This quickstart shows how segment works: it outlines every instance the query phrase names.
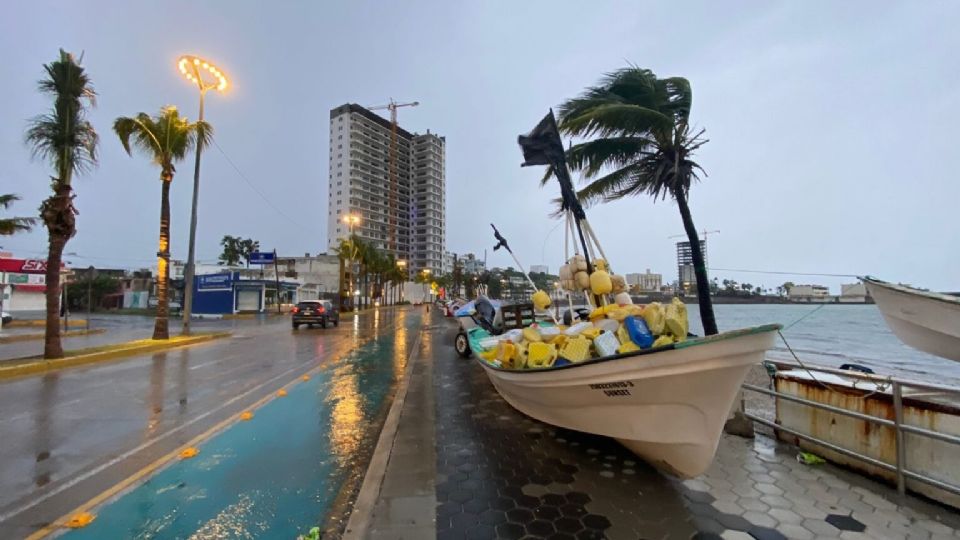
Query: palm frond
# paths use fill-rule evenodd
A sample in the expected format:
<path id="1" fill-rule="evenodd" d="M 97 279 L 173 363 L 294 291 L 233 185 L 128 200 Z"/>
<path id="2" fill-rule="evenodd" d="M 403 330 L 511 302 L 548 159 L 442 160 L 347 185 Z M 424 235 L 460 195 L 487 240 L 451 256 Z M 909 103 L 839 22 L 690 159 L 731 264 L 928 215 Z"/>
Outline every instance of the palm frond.
<path id="1" fill-rule="evenodd" d="M 634 104 L 601 104 L 576 116 L 563 118 L 559 129 L 574 136 L 588 137 L 596 135 L 602 137 L 638 135 L 654 132 L 670 131 L 673 127 L 673 122 L 672 118 L 654 109 Z"/>
<path id="2" fill-rule="evenodd" d="M 597 139 L 575 145 L 566 152 L 567 161 L 572 168 L 581 172 L 586 179 L 598 175 L 603 168 L 622 167 L 643 157 L 655 142 L 647 138 L 641 137 L 612 137 Z"/>
<path id="3" fill-rule="evenodd" d="M 51 163 L 57 172 L 57 181 L 69 184 L 73 173 L 86 171 L 96 164 L 98 139 L 96 131 L 90 122 L 86 120 L 86 107 L 95 105 L 96 93 L 85 70 L 73 56 L 61 49 L 59 59 L 44 66 L 47 77 L 38 82 L 38 90 L 54 97 L 52 112 L 37 116 L 29 121 L 25 141 L 31 148 L 34 157 L 40 157 Z"/>

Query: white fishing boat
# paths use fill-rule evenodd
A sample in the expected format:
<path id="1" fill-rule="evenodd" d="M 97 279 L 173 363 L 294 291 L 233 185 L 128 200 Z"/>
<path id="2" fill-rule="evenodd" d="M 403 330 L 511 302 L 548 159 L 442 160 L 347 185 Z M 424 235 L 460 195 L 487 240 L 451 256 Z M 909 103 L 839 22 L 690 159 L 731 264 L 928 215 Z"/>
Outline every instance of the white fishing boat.
<path id="1" fill-rule="evenodd" d="M 861 278 L 882 314 L 891 331 L 902 341 L 908 345 L 924 352 L 952 360 L 960 361 L 960 297 L 915 289 L 911 287 L 889 283 L 870 277 Z"/>
<path id="2" fill-rule="evenodd" d="M 676 343 L 669 346 L 546 368 L 522 370 L 500 368 L 478 359 L 501 396 L 512 406 L 530 417 L 560 427 L 612 437 L 651 464 L 681 477 L 692 477 L 703 473 L 713 461 L 723 427 L 750 366 L 762 362 L 766 351 L 773 346 L 780 325 L 765 325 Z"/>

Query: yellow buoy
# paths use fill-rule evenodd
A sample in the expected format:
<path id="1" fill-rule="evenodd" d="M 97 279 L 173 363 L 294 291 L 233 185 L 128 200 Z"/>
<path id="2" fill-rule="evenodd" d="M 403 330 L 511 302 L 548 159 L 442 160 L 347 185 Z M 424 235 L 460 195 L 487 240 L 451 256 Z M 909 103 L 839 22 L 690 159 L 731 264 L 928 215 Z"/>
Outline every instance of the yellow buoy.
<path id="1" fill-rule="evenodd" d="M 550 297 L 546 292 L 542 290 L 537 290 L 532 296 L 532 301 L 537 310 L 544 310 L 550 307 L 551 303 Z"/>
<path id="2" fill-rule="evenodd" d="M 610 293 L 612 290 L 612 284 L 610 276 L 605 270 L 595 270 L 589 277 L 589 281 L 591 292 L 596 295 L 601 295 Z"/>
<path id="3" fill-rule="evenodd" d="M 285 389 L 281 389 L 277 392 L 277 396 L 280 397 L 282 397 L 287 396 L 287 392 Z"/>
<path id="4" fill-rule="evenodd" d="M 252 419 L 253 417 L 253 413 L 249 411 L 245 411 L 240 415 L 240 419 L 244 421 L 248 421 Z"/>
<path id="5" fill-rule="evenodd" d="M 184 449 L 179 453 L 179 459 L 187 459 L 192 458 L 199 454 L 199 450 L 195 447 L 188 447 Z"/>
<path id="6" fill-rule="evenodd" d="M 301 378 L 302 381 L 308 381 L 310 380 L 310 376 L 308 375 L 303 375 Z"/>
<path id="7" fill-rule="evenodd" d="M 64 525 L 69 528 L 81 528 L 86 526 L 90 524 L 95 519 L 95 515 L 88 512 L 83 512 L 72 515 L 68 522 Z"/>

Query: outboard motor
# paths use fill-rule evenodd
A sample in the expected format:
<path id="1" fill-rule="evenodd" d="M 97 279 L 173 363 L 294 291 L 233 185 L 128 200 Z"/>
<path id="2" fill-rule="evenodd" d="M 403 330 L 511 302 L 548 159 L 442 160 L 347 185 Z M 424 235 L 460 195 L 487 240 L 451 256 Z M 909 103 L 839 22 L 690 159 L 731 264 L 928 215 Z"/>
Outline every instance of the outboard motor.
<path id="1" fill-rule="evenodd" d="M 499 335 L 503 330 L 495 327 L 496 313 L 496 309 L 486 297 L 480 296 L 475 301 L 474 307 L 475 311 L 474 319 L 477 324 L 492 335 Z"/>

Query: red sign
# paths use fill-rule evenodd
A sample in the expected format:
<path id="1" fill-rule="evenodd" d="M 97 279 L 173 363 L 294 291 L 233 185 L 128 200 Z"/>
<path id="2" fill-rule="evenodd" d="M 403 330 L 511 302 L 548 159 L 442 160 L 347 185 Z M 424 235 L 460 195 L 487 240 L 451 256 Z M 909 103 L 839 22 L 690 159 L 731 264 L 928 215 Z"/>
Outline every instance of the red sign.
<path id="1" fill-rule="evenodd" d="M 46 260 L 26 259 L 0 258 L 0 271 L 5 272 L 29 274 L 45 274 L 47 266 Z M 61 268 L 65 267 L 61 262 Z"/>

